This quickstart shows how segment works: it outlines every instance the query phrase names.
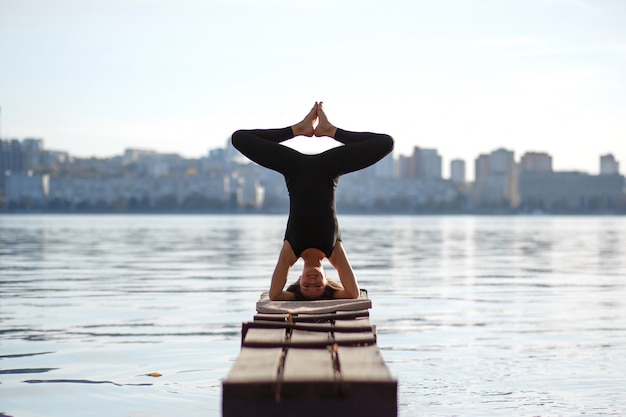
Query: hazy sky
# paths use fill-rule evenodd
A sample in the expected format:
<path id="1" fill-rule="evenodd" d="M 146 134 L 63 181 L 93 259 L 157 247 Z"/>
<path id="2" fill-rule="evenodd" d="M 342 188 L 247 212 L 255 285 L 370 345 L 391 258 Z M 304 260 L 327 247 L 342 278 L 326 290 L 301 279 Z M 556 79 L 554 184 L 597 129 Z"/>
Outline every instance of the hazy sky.
<path id="1" fill-rule="evenodd" d="M 396 153 L 409 154 L 414 146 L 437 148 L 444 159 L 444 173 L 452 158 L 466 159 L 470 178 L 476 156 L 503 147 L 515 151 L 518 160 L 525 151 L 550 152 L 556 170 L 599 171 L 599 156 L 612 151 L 626 172 L 626 1 L 622 0 L 320 0 L 0 0 L 0 75 L 1 137 L 6 138 L 43 137 L 47 149 L 65 150 L 77 156 L 113 156 L 130 147 L 177 153 L 190 157 L 204 156 L 210 148 L 222 147 L 232 132 L 239 128 L 285 127 L 300 120 L 316 100 L 324 101 L 330 120 L 342 128 L 390 133 L 396 140 Z"/>

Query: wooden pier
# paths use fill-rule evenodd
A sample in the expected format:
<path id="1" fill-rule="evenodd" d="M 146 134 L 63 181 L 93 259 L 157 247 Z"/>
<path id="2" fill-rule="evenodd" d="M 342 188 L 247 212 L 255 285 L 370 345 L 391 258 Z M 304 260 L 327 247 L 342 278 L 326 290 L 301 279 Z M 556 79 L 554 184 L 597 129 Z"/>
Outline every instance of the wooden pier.
<path id="1" fill-rule="evenodd" d="M 291 301 L 270 301 L 264 293 L 257 305 L 257 312 L 253 321 L 242 324 L 242 345 L 240 354 L 223 383 L 222 409 L 224 417 L 334 416 L 339 415 L 364 417 L 397 416 L 397 381 L 393 379 L 383 360 L 377 345 L 375 327 L 368 321 L 371 302 L 364 291 L 357 300 L 326 300 L 299 302 Z"/>

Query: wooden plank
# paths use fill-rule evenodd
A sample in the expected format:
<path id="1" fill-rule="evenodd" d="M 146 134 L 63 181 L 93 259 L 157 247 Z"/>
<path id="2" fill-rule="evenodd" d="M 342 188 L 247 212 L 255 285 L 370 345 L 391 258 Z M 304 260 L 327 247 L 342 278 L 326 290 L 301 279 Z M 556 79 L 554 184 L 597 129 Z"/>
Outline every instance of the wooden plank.
<path id="1" fill-rule="evenodd" d="M 269 328 L 257 329 L 253 328 L 248 331 L 242 346 L 267 348 L 274 347 L 298 347 L 321 348 L 337 343 L 341 345 L 367 345 L 376 343 L 376 338 L 374 334 L 370 332 L 341 332 L 333 333 L 334 337 L 327 331 L 313 331 L 293 329 L 289 340 L 285 339 L 285 329 L 279 329 Z M 327 328 L 332 329 L 332 325 Z"/>
<path id="2" fill-rule="evenodd" d="M 292 316 L 294 322 L 303 321 L 314 321 L 337 320 L 350 320 L 361 317 L 369 317 L 369 310 L 365 310 L 343 311 L 339 311 L 331 313 L 311 314 L 307 314 L 303 313 L 299 314 L 295 314 Z M 289 314 L 287 313 L 258 313 L 254 315 L 254 320 L 279 321 L 287 322 Z"/>
<path id="3" fill-rule="evenodd" d="M 330 336 L 328 332 L 322 332 L 301 330 L 293 329 L 291 336 L 291 344 L 306 343 L 322 343 L 330 341 Z"/>
<path id="4" fill-rule="evenodd" d="M 369 318 L 360 318 L 362 319 L 350 320 L 339 320 L 335 322 L 335 326 L 338 328 L 346 327 L 350 328 L 357 327 L 361 327 L 365 329 L 370 328 L 372 327 L 371 322 L 370 324 Z"/>
<path id="5" fill-rule="evenodd" d="M 369 317 L 369 310 L 355 310 L 353 311 L 340 311 L 335 313 L 313 314 L 298 314 L 293 316 L 294 322 L 309 321 L 336 320 L 351 320 L 358 317 Z"/>
<path id="6" fill-rule="evenodd" d="M 375 344 L 370 346 L 356 347 L 348 347 L 340 346 L 337 353 L 339 360 L 342 378 L 346 381 L 367 381 L 371 382 L 380 381 L 394 381 L 388 369 L 385 364 L 379 349 Z"/>
<path id="7" fill-rule="evenodd" d="M 285 342 L 286 330 L 281 328 L 275 329 L 253 329 L 248 330 L 244 340 L 244 344 L 249 343 L 249 344 L 260 343 L 270 343 L 279 344 Z"/>
<path id="8" fill-rule="evenodd" d="M 282 376 L 283 385 L 287 386 L 288 383 L 301 381 L 308 382 L 331 382 L 335 380 L 335 373 L 330 352 L 326 349 L 298 349 L 292 348 L 287 351 L 284 369 Z"/>
<path id="9" fill-rule="evenodd" d="M 293 383 L 283 387 L 280 401 L 276 401 L 271 387 L 257 387 L 229 385 L 224 385 L 223 396 L 223 417 L 291 417 L 295 416 L 302 417 L 336 416 L 357 417 L 397 417 L 397 384 L 393 381 L 388 383 L 378 383 L 358 382 L 350 383 L 343 395 L 337 396 L 337 383 Z"/>
<path id="10" fill-rule="evenodd" d="M 294 329 L 314 331 L 329 332 L 333 325 L 327 322 L 322 322 L 324 323 L 294 323 L 293 328 L 294 326 Z"/>
<path id="11" fill-rule="evenodd" d="M 333 326 L 330 322 L 317 323 L 309 323 L 303 322 L 299 323 L 285 322 L 274 321 L 258 320 L 254 320 L 256 321 L 244 323 L 249 328 L 274 328 L 295 329 L 315 331 L 329 331 Z"/>
<path id="12" fill-rule="evenodd" d="M 282 354 L 282 348 L 258 349 L 245 347 L 241 349 L 239 356 L 230 371 L 224 383 L 243 383 L 274 382 L 276 379 L 279 365 Z"/>
<path id="13" fill-rule="evenodd" d="M 273 313 L 275 314 L 269 313 L 259 313 L 254 316 L 254 320 L 258 320 L 279 321 L 287 321 L 288 315 L 289 314 L 281 313 Z"/>
<path id="14" fill-rule="evenodd" d="M 304 322 L 294 323 L 274 321 L 256 320 L 257 321 L 243 323 L 243 329 L 276 329 L 280 328 L 285 329 L 293 329 L 323 332 L 373 332 L 373 326 L 369 325 L 369 320 L 345 320 L 339 321 L 334 324 L 329 322 L 317 323 L 312 323 Z"/>
<path id="15" fill-rule="evenodd" d="M 334 341 L 340 345 L 344 345 L 352 343 L 359 344 L 373 344 L 376 342 L 376 338 L 373 333 L 353 332 L 348 333 L 334 333 Z"/>

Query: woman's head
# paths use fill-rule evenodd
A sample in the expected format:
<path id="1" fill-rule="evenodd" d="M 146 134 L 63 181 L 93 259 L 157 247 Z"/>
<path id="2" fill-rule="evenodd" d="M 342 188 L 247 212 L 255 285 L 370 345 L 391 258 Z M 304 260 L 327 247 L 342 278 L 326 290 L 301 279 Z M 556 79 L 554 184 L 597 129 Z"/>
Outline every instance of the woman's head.
<path id="1" fill-rule="evenodd" d="M 327 282 L 328 282 L 322 266 L 321 265 L 315 266 L 311 266 L 305 265 L 302 274 L 299 278 L 298 282 L 301 294 L 307 299 L 318 299 L 324 296 L 326 290 Z"/>

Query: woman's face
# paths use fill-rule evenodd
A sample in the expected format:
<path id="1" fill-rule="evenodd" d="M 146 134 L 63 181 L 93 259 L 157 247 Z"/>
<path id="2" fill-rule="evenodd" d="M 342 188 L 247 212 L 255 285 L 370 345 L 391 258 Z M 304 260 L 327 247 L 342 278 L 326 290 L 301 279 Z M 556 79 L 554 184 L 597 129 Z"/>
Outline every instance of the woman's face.
<path id="1" fill-rule="evenodd" d="M 300 289 L 303 296 L 308 299 L 317 299 L 323 296 L 327 284 L 326 277 L 322 267 L 311 267 L 305 266 L 299 280 Z"/>

